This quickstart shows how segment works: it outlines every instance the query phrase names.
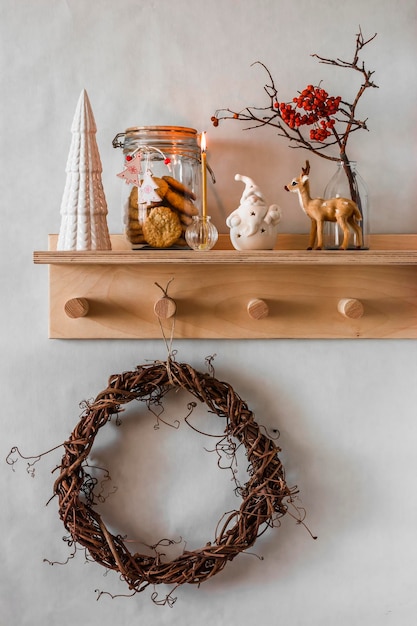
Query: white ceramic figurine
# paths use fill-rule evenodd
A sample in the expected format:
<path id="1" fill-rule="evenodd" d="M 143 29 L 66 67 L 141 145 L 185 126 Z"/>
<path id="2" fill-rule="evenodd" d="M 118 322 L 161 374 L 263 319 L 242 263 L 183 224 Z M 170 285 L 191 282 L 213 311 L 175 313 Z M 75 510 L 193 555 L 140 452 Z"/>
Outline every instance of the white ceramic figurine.
<path id="1" fill-rule="evenodd" d="M 261 191 L 251 178 L 236 173 L 235 180 L 245 183 L 245 188 L 242 194 L 239 207 L 228 216 L 226 223 L 230 230 L 230 239 L 235 249 L 240 250 L 266 250 L 274 248 L 278 232 L 278 227 L 281 217 L 281 210 L 279 206 L 275 204 L 267 206 Z"/>

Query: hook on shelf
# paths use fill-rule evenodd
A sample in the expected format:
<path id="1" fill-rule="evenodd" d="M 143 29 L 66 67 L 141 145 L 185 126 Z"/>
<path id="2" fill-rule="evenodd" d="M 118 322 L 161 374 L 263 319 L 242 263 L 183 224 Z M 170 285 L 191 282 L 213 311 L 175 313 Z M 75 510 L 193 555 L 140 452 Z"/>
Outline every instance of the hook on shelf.
<path id="1" fill-rule="evenodd" d="M 68 300 L 65 304 L 64 309 L 67 316 L 73 319 L 84 317 L 88 314 L 89 310 L 89 303 L 87 298 L 81 297 L 77 297 Z"/>
<path id="2" fill-rule="evenodd" d="M 155 302 L 154 307 L 154 311 L 156 316 L 161 319 L 168 319 L 174 316 L 176 312 L 176 303 L 171 297 L 165 296 Z"/>
<path id="3" fill-rule="evenodd" d="M 255 320 L 259 320 L 268 317 L 269 313 L 269 308 L 267 303 L 263 299 L 254 298 L 249 301 L 247 305 L 247 310 L 249 317 Z"/>
<path id="4" fill-rule="evenodd" d="M 363 316 L 364 312 L 364 308 L 362 303 L 360 300 L 352 298 L 346 298 L 339 300 L 337 307 L 340 314 L 349 319 L 359 319 Z"/>
<path id="5" fill-rule="evenodd" d="M 166 288 L 163 288 L 162 286 L 155 282 L 155 285 L 164 293 L 163 297 L 156 301 L 154 305 L 154 312 L 156 316 L 160 319 L 168 319 L 172 317 L 176 314 L 176 302 L 172 298 L 168 296 L 168 290 L 170 283 L 174 280 L 171 278 L 168 282 Z"/>

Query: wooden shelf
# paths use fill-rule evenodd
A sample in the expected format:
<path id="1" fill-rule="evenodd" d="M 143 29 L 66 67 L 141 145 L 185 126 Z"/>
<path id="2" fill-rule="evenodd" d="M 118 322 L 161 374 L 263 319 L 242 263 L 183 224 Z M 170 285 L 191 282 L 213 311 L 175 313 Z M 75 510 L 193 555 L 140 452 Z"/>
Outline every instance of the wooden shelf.
<path id="1" fill-rule="evenodd" d="M 56 252 L 56 234 L 49 237 L 49 250 L 34 252 L 34 263 L 49 265 L 50 296 L 49 337 L 54 338 L 161 338 L 160 322 L 169 331 L 173 318 L 159 319 L 153 309 L 163 294 L 157 284 L 165 288 L 170 280 L 169 295 L 175 302 L 175 338 L 417 338 L 417 235 L 371 235 L 370 249 L 361 251 L 305 251 L 307 236 L 279 234 L 277 250 L 242 252 L 232 249 L 228 235 L 220 235 L 218 243 L 212 251 L 170 250 L 130 250 L 123 235 L 112 235 L 112 251 Z"/>

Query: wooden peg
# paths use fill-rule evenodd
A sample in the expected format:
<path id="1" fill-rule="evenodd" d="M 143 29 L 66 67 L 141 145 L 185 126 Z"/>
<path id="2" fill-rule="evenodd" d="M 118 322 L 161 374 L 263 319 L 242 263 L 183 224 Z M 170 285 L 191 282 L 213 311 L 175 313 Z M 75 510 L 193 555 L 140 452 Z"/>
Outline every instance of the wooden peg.
<path id="1" fill-rule="evenodd" d="M 364 308 L 360 300 L 352 298 L 341 299 L 338 303 L 338 311 L 345 317 L 351 319 L 358 319 L 362 317 L 364 313 Z"/>
<path id="2" fill-rule="evenodd" d="M 171 298 L 165 295 L 164 297 L 156 301 L 154 305 L 154 311 L 157 317 L 161 319 L 166 319 L 170 318 L 174 316 L 176 312 L 176 302 Z"/>
<path id="3" fill-rule="evenodd" d="M 269 309 L 268 305 L 264 300 L 255 298 L 249 301 L 247 306 L 247 310 L 248 314 L 252 319 L 257 320 L 266 318 L 269 314 Z"/>
<path id="4" fill-rule="evenodd" d="M 78 297 L 68 300 L 65 304 L 64 309 L 67 316 L 73 319 L 83 317 L 87 315 L 89 311 L 89 303 L 87 299 L 83 297 Z"/>

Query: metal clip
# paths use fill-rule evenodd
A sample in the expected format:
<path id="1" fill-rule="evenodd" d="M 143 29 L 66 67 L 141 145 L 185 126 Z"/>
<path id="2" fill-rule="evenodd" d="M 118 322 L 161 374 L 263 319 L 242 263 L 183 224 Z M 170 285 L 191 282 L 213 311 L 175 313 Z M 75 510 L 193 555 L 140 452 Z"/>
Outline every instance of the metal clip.
<path id="1" fill-rule="evenodd" d="M 127 133 L 123 132 L 117 134 L 112 141 L 112 144 L 114 148 L 124 148 L 124 141 L 123 143 L 119 141 L 120 136 L 121 137 L 125 137 Z"/>

